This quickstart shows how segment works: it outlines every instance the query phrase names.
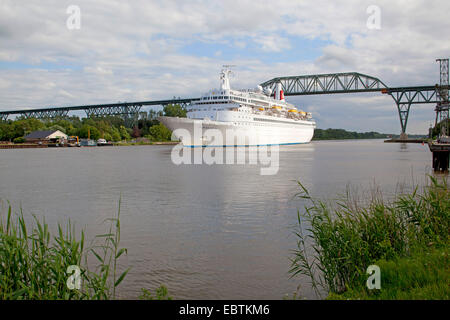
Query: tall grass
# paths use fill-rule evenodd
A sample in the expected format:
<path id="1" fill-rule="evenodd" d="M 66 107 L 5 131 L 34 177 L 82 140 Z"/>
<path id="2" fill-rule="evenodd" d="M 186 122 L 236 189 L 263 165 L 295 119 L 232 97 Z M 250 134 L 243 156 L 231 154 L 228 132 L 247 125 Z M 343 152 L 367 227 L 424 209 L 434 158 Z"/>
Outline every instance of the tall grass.
<path id="1" fill-rule="evenodd" d="M 34 217 L 34 226 L 30 231 L 27 227 L 23 214 L 14 215 L 10 205 L 6 218 L 0 217 L 0 299 L 77 299 L 84 298 L 85 294 L 77 290 L 69 290 L 66 284 L 67 278 L 66 269 L 71 265 L 81 265 L 85 241 L 83 231 L 79 240 L 76 239 L 74 229 L 70 222 L 66 226 L 63 232 L 63 227 L 58 224 L 58 234 L 52 238 L 47 224 Z M 88 279 L 88 271 L 84 270 L 83 277 Z"/>
<path id="2" fill-rule="evenodd" d="M 374 196 L 366 206 L 356 206 L 349 195 L 338 201 L 332 206 L 319 199 L 314 199 L 300 182 L 299 185 L 301 190 L 297 197 L 309 201 L 303 213 L 298 212 L 297 239 L 297 247 L 293 252 L 290 272 L 292 276 L 305 275 L 309 278 L 318 296 L 321 297 L 323 292 L 340 294 L 353 287 L 362 287 L 367 279 L 366 268 L 380 260 L 389 261 L 403 257 L 412 257 L 415 253 L 434 248 L 447 250 L 449 242 L 449 231 L 450 199 L 446 180 L 440 182 L 431 176 L 429 183 L 422 191 L 417 186 L 411 193 L 401 195 L 389 202 Z"/>
<path id="3" fill-rule="evenodd" d="M 448 251 L 443 248 L 431 248 L 428 250 L 416 252 L 409 256 L 405 257 L 398 257 L 388 260 L 383 259 L 376 261 L 381 271 L 381 289 L 372 291 L 361 285 L 359 286 L 349 287 L 347 291 L 339 294 L 332 293 L 326 298 L 335 300 L 348 299 L 408 299 L 420 299 L 446 300 L 450 299 L 450 292 L 449 285 L 450 281 L 449 270 L 449 260 Z"/>
<path id="4" fill-rule="evenodd" d="M 128 251 L 120 246 L 120 202 L 117 216 L 106 220 L 109 224 L 108 233 L 96 236 L 96 241 L 86 247 L 84 230 L 77 239 L 74 225 L 69 221 L 64 227 L 58 224 L 56 236 L 52 236 L 45 218 L 41 221 L 34 216 L 31 226 L 27 226 L 22 210 L 16 215 L 9 204 L 6 216 L 0 215 L 0 299 L 116 299 L 116 289 L 125 277 L 129 270 L 128 268 L 119 275 L 117 271 L 118 259 Z M 81 289 L 69 289 L 67 282 L 70 275 L 66 271 L 70 265 L 79 266 L 81 273 Z M 88 259 L 93 255 L 98 263 L 92 272 L 88 267 Z"/>
<path id="5" fill-rule="evenodd" d="M 130 269 L 129 268 L 124 271 L 117 277 L 117 261 L 123 253 L 127 254 L 127 248 L 120 248 L 121 227 L 120 224 L 120 206 L 121 202 L 119 199 L 119 210 L 116 218 L 109 218 L 104 221 L 110 223 L 108 233 L 95 236 L 98 239 L 103 239 L 103 243 L 98 245 L 93 245 L 89 250 L 95 257 L 99 263 L 94 272 L 87 272 L 86 283 L 90 293 L 90 299 L 116 299 L 116 288 L 123 280 Z M 87 267 L 87 254 L 85 264 Z"/>

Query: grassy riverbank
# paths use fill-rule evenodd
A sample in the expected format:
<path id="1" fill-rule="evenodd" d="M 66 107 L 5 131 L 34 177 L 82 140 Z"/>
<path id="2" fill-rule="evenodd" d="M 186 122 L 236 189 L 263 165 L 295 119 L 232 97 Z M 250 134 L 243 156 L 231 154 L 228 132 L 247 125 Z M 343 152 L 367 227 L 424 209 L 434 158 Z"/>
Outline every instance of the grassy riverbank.
<path id="1" fill-rule="evenodd" d="M 331 299 L 450 299 L 450 274 L 448 257 L 450 221 L 450 200 L 447 182 L 431 178 L 429 184 L 422 189 L 416 188 L 412 193 L 399 195 L 392 201 L 388 201 L 375 194 L 365 205 L 354 199 L 349 195 L 333 204 L 328 204 L 321 200 L 313 198 L 300 183 L 301 191 L 297 196 L 309 202 L 303 213 L 298 215 L 297 247 L 293 252 L 291 270 L 292 276 L 301 275 L 307 276 L 319 297 Z M 381 278 L 381 289 L 367 289 L 366 282 L 369 276 L 366 271 L 370 264 L 379 266 Z"/>
<path id="2" fill-rule="evenodd" d="M 120 257 L 127 254 L 127 249 L 120 247 L 120 208 L 117 217 L 105 220 L 108 224 L 106 233 L 96 236 L 94 241 L 87 246 L 84 231 L 77 233 L 70 221 L 64 226 L 58 225 L 56 235 L 51 234 L 48 224 L 34 217 L 31 223 L 27 223 L 22 211 L 14 214 L 10 205 L 6 213 L 0 211 L 0 300 L 21 300 L 25 299 L 42 300 L 52 300 L 56 299 L 71 300 L 105 300 L 117 298 L 116 290 L 125 278 L 130 268 L 123 270 L 119 273 L 119 261 Z M 148 290 L 142 289 L 141 299 L 170 299 L 166 288 L 162 286 L 153 294 Z M 88 268 L 88 260 L 96 260 L 95 267 Z M 77 266 L 79 271 L 79 287 L 77 283 Z"/>

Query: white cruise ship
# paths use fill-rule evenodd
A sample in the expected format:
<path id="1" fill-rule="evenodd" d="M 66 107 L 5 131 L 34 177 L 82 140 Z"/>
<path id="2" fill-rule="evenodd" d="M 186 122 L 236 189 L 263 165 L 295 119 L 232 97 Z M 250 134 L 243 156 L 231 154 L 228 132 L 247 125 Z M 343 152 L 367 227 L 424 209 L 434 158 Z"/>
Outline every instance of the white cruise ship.
<path id="1" fill-rule="evenodd" d="M 169 117 L 160 117 L 159 120 L 172 131 L 176 139 L 180 139 L 184 146 L 252 146 L 298 144 L 310 142 L 313 136 L 315 125 L 310 113 L 299 110 L 293 105 L 286 102 L 279 83 L 273 95 L 270 89 L 263 90 L 260 86 L 254 90 L 233 90 L 230 86 L 230 70 L 225 66 L 220 75 L 221 84 L 220 89 L 213 89 L 196 101 L 191 103 L 187 108 L 187 118 Z"/>

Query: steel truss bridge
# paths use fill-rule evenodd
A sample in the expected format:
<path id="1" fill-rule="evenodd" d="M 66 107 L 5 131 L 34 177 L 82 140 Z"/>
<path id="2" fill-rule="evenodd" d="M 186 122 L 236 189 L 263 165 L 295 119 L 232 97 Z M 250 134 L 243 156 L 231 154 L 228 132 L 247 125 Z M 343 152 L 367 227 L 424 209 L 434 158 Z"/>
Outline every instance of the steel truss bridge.
<path id="1" fill-rule="evenodd" d="M 437 85 L 390 88 L 377 78 L 356 72 L 342 73 L 311 75 L 280 77 L 274 78 L 261 84 L 262 87 L 274 90 L 276 85 L 280 83 L 285 95 L 290 96 L 347 93 L 378 92 L 390 95 L 393 99 L 397 107 L 400 120 L 402 134 L 405 134 L 411 104 L 436 104 L 440 102 L 439 92 L 450 89 L 448 85 L 444 86 Z M 67 117 L 70 111 L 84 111 L 88 117 L 98 117 L 112 115 L 121 116 L 127 119 L 136 120 L 142 107 L 149 106 L 176 104 L 185 105 L 200 98 L 188 98 L 186 99 L 178 99 L 130 102 L 64 107 L 0 111 L 0 120 L 6 120 L 11 115 L 18 115 L 27 118 L 48 118 Z"/>
<path id="2" fill-rule="evenodd" d="M 390 95 L 396 104 L 400 120 L 401 128 L 401 133 L 405 135 L 411 104 L 438 104 L 440 100 L 438 92 L 449 89 L 449 86 L 440 86 L 436 85 L 405 87 L 397 87 L 391 88 L 387 86 L 379 79 L 368 75 L 354 72 L 350 73 L 343 73 L 312 75 L 292 76 L 274 78 L 261 84 L 262 88 L 269 88 L 273 90 L 279 82 L 286 96 L 325 94 L 348 93 L 377 92 Z"/>
<path id="3" fill-rule="evenodd" d="M 33 118 L 46 119 L 64 117 L 68 117 L 70 111 L 84 111 L 88 117 L 119 116 L 123 117 L 125 119 L 136 120 L 142 107 L 145 106 L 150 106 L 174 104 L 184 105 L 193 101 L 199 100 L 197 98 L 189 98 L 185 99 L 180 99 L 160 100 L 133 102 L 123 102 L 108 104 L 85 105 L 79 106 L 59 107 L 51 108 L 29 109 L 6 111 L 0 111 L 0 120 L 7 120 L 8 116 L 13 115 L 18 115 L 27 118 Z"/>

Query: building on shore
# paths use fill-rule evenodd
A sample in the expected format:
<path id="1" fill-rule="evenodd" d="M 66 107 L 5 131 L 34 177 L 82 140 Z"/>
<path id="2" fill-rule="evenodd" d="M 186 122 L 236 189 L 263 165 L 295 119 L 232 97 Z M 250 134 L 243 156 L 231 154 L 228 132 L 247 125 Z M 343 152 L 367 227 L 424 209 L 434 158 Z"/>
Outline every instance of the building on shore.
<path id="1" fill-rule="evenodd" d="M 32 132 L 24 137 L 27 143 L 37 143 L 41 144 L 56 143 L 60 143 L 68 140 L 68 136 L 59 130 L 46 130 L 44 131 L 36 131 Z"/>

